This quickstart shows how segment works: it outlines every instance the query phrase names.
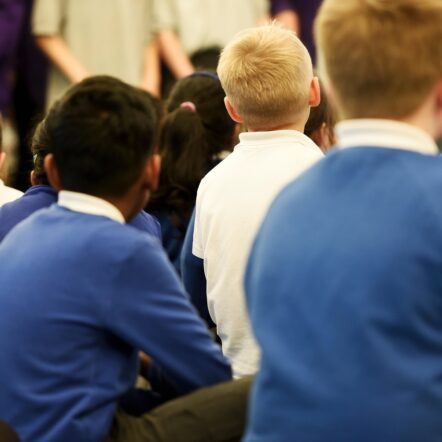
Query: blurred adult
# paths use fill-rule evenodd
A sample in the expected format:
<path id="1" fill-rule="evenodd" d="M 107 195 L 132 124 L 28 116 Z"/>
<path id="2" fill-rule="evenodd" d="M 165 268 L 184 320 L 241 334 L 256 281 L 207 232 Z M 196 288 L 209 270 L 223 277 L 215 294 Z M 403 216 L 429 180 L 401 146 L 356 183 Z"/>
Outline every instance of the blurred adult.
<path id="1" fill-rule="evenodd" d="M 269 9 L 268 0 L 243 0 L 239 2 L 235 0 L 153 0 L 155 17 L 159 32 L 159 42 L 161 53 L 168 68 L 175 78 L 179 79 L 192 73 L 196 69 L 216 69 L 220 50 L 233 38 L 236 33 L 243 29 L 263 23 L 268 19 Z"/>
<path id="2" fill-rule="evenodd" d="M 25 190 L 29 185 L 29 170 L 32 160 L 28 147 L 28 134 L 34 123 L 34 119 L 43 109 L 46 84 L 47 62 L 41 51 L 37 48 L 31 33 L 30 20 L 33 2 L 28 0 L 0 0 L 0 110 L 7 119 L 13 120 L 18 136 L 18 145 L 17 172 L 13 175 L 15 187 Z"/>
<path id="3" fill-rule="evenodd" d="M 36 0 L 33 17 L 33 30 L 38 44 L 53 63 L 50 70 L 47 99 L 48 108 L 70 85 L 78 82 L 91 75 L 104 74 L 111 75 L 133 85 L 139 86 L 155 94 L 159 92 L 159 70 L 158 53 L 153 31 L 151 0 L 133 0 L 129 2 L 120 0 L 92 0 L 88 1 L 68 0 Z"/>

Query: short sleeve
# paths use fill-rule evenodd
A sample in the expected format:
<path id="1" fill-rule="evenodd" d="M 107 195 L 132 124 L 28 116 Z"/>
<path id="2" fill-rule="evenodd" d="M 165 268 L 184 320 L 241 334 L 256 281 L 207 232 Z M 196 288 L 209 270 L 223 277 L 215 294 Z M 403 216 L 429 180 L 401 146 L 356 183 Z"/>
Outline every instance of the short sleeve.
<path id="1" fill-rule="evenodd" d="M 200 193 L 198 193 L 195 210 L 195 217 L 193 237 L 192 251 L 193 255 L 201 259 L 204 259 L 204 255 L 203 248 L 201 233 L 200 200 Z"/>
<path id="2" fill-rule="evenodd" d="M 144 31 L 144 39 L 145 45 L 149 43 L 153 40 L 155 36 L 155 32 L 154 7 L 154 0 L 145 0 L 144 5 L 144 21 L 143 25 Z"/>
<path id="3" fill-rule="evenodd" d="M 255 0 L 257 15 L 258 19 L 259 18 L 263 17 L 269 14 L 270 8 L 269 0 Z"/>
<path id="4" fill-rule="evenodd" d="M 176 8 L 174 4 L 174 0 L 153 0 L 153 26 L 154 32 L 158 32 L 166 30 L 177 30 L 177 19 Z"/>
<path id="5" fill-rule="evenodd" d="M 36 0 L 34 4 L 32 19 L 32 31 L 34 35 L 55 35 L 60 34 L 62 30 L 66 6 L 66 0 Z"/>

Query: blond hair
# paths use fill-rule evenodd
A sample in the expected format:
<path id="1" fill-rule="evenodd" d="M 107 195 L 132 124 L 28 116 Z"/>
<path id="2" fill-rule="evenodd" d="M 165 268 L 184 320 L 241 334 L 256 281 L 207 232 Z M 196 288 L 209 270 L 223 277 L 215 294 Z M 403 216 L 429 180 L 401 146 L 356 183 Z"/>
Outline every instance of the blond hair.
<path id="1" fill-rule="evenodd" d="M 388 118 L 399 119 L 409 116 L 423 104 L 438 80 L 442 77 L 442 0 L 325 0 L 319 12 L 315 25 L 315 33 L 319 51 L 319 65 L 321 73 L 327 78 L 332 87 L 338 109 L 342 118 Z"/>
<path id="2" fill-rule="evenodd" d="M 303 116 L 308 117 L 310 84 L 313 77 L 312 63 L 307 50 L 293 32 L 286 30 L 275 24 L 248 29 L 241 32 L 226 46 L 222 52 L 218 66 L 217 71 L 226 95 L 235 109 L 249 126 L 264 128 L 269 128 L 290 122 Z"/>

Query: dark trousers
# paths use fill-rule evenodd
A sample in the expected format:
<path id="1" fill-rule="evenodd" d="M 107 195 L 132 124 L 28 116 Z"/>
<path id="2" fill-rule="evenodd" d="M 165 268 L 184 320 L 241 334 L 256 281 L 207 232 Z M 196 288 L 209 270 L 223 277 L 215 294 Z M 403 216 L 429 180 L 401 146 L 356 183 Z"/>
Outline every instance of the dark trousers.
<path id="1" fill-rule="evenodd" d="M 251 377 L 241 379 L 202 389 L 181 398 L 169 402 L 138 418 L 130 416 L 121 411 L 117 412 L 111 432 L 107 442 L 239 442 L 244 434 L 246 423 L 248 398 L 252 381 Z"/>

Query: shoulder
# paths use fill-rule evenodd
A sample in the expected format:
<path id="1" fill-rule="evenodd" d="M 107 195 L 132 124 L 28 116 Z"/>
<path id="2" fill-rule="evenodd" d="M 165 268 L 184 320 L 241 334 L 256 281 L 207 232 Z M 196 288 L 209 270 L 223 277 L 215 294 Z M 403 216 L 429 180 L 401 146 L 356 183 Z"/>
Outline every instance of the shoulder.
<path id="1" fill-rule="evenodd" d="M 142 209 L 128 224 L 140 230 L 150 234 L 159 239 L 161 239 L 161 228 L 160 224 L 157 219 L 148 213 L 143 210 Z"/>

